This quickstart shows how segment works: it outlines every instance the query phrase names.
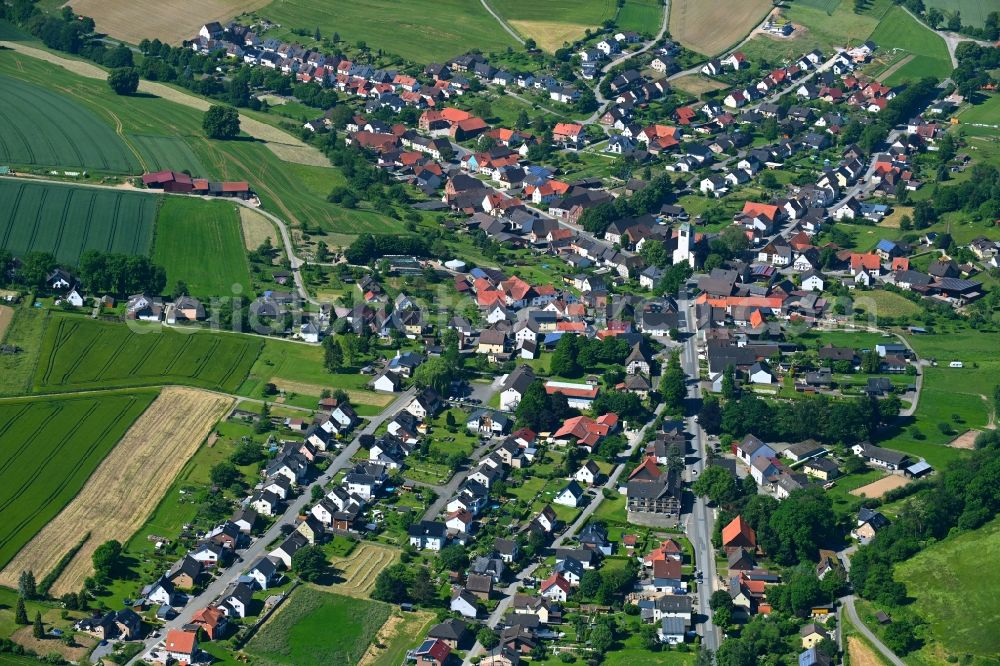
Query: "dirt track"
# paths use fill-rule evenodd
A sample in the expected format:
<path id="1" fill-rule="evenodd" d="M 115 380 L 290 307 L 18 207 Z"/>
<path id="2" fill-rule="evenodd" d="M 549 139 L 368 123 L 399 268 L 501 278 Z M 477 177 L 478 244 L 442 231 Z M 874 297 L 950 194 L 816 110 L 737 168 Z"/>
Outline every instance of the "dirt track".
<path id="1" fill-rule="evenodd" d="M 65 553 L 89 531 L 90 537 L 51 588 L 52 596 L 81 590 L 84 579 L 92 573 L 91 555 L 98 545 L 111 539 L 125 542 L 146 522 L 182 468 L 205 439 L 214 425 L 232 405 L 233 399 L 196 389 L 164 388 L 160 395 L 133 425 L 93 473 L 77 496 L 23 548 L 0 573 L 0 584 L 16 588 L 19 572 L 32 569 L 39 579 L 52 570 Z"/>

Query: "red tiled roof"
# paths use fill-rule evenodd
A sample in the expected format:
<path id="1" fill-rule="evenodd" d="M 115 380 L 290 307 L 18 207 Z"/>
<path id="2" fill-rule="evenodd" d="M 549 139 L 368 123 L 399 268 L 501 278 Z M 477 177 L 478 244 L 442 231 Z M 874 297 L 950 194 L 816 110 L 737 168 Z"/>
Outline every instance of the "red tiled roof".
<path id="1" fill-rule="evenodd" d="M 165 646 L 168 651 L 177 653 L 192 654 L 195 648 L 197 633 L 174 629 L 168 632 L 165 641 Z"/>
<path id="2" fill-rule="evenodd" d="M 756 546 L 756 535 L 754 531 L 744 520 L 742 516 L 738 516 L 722 529 L 722 542 L 723 546 L 727 545 L 733 542 L 740 536 L 744 537 L 750 545 Z"/>

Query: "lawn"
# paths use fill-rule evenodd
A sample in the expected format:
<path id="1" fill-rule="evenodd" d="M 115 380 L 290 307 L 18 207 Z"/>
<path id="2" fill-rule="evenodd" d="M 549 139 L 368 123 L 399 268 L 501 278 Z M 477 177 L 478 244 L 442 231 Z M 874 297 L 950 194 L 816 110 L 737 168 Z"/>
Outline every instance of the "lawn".
<path id="1" fill-rule="evenodd" d="M 981 528 L 926 547 L 912 558 L 898 565 L 896 569 L 897 577 L 907 585 L 908 596 L 915 597 L 914 608 L 930 622 L 929 633 L 951 653 L 957 656 L 968 654 L 993 658 L 1000 653 L 1000 632 L 991 629 L 1000 619 L 997 597 L 1000 593 L 1000 569 L 983 564 L 987 562 L 995 562 L 1000 555 L 1000 519 L 995 519 Z"/>
<path id="2" fill-rule="evenodd" d="M 75 397 L 17 399 L 0 401 L 0 441 L 5 443 L 0 449 L 0 510 L 5 518 L 0 525 L 0 564 L 5 564 L 78 493 L 92 472 L 157 395 L 155 391 L 135 391 L 127 394 L 115 392 Z M 67 550 L 76 544 L 66 543 Z"/>
<path id="3" fill-rule="evenodd" d="M 243 242 L 240 219 L 234 203 L 222 201 L 206 201 L 196 198 L 173 196 L 165 198 L 157 219 L 153 261 L 166 269 L 168 288 L 183 280 L 191 295 L 204 300 L 217 297 L 228 297 L 235 293 L 251 295 L 249 268 Z"/>
<path id="4" fill-rule="evenodd" d="M 626 0 L 625 6 L 620 9 L 616 22 L 617 26 L 620 30 L 633 31 L 641 33 L 646 33 L 653 37 L 657 32 L 662 22 L 663 6 L 659 0 Z"/>
<path id="5" fill-rule="evenodd" d="M 859 309 L 877 318 L 881 316 L 892 317 L 912 317 L 922 312 L 921 307 L 900 294 L 879 289 L 865 292 L 855 292 L 853 300 L 855 309 Z"/>
<path id="6" fill-rule="evenodd" d="M 243 382 L 264 344 L 260 339 L 237 335 L 199 331 L 180 331 L 158 327 L 134 327 L 115 322 L 103 322 L 75 316 L 54 315 L 46 328 L 41 357 L 46 361 L 35 370 L 34 387 L 36 391 L 45 392 L 175 384 L 232 392 Z"/>
<path id="7" fill-rule="evenodd" d="M 941 37 L 916 20 L 901 7 L 893 7 L 882 19 L 871 35 L 871 39 L 878 45 L 880 51 L 896 49 L 914 54 L 914 58 L 898 69 L 884 81 L 887 85 L 894 86 L 909 81 L 914 81 L 926 76 L 944 79 L 951 73 L 952 67 L 946 44 Z"/>
<path id="8" fill-rule="evenodd" d="M 377 632 L 389 618 L 391 607 L 387 604 L 322 592 L 310 587 L 300 586 L 272 618 L 263 626 L 246 647 L 255 664 L 304 666 L 334 664 L 353 664 L 358 662 Z"/>
<path id="9" fill-rule="evenodd" d="M 322 3 L 306 3 L 275 0 L 255 13 L 282 26 L 268 33 L 268 37 L 282 37 L 302 41 L 302 37 L 292 35 L 291 29 L 304 28 L 311 34 L 317 27 L 323 36 L 330 37 L 336 31 L 342 39 L 353 43 L 364 41 L 371 49 L 379 49 L 419 63 L 442 62 L 474 48 L 487 52 L 520 46 L 500 26 L 479 2 L 459 0 L 368 0 L 363 3 L 335 0 Z"/>
<path id="10" fill-rule="evenodd" d="M 137 173 L 141 171 L 140 162 L 128 145 L 109 125 L 75 100 L 37 85 L 5 76 L 0 76 L 0 88 L 5 92 L 0 98 L 0 120 L 5 128 L 0 143 L 0 164 L 40 167 L 56 167 L 117 173 Z"/>
<path id="11" fill-rule="evenodd" d="M 144 255 L 148 253 L 152 240 L 154 222 L 161 197 L 147 194 L 5 179 L 0 179 L 0 247 L 20 256 L 35 251 L 50 252 L 62 263 L 75 265 L 83 251 L 90 249 L 134 255 Z"/>

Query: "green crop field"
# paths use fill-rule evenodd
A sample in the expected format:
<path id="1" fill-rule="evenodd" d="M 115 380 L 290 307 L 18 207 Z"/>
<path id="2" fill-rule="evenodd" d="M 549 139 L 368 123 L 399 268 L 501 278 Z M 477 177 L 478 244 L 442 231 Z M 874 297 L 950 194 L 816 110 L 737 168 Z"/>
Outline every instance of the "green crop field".
<path id="1" fill-rule="evenodd" d="M 952 72 L 952 67 L 946 44 L 941 37 L 916 20 L 901 7 L 893 7 L 882 19 L 871 35 L 871 39 L 877 44 L 880 52 L 896 49 L 913 54 L 914 58 L 894 72 L 884 81 L 891 86 L 929 76 L 944 79 Z"/>
<path id="2" fill-rule="evenodd" d="M 171 164 L 189 151 L 206 170 L 197 173 L 210 179 L 247 180 L 260 197 L 264 207 L 295 225 L 319 226 L 328 233 L 351 235 L 363 232 L 403 233 L 405 228 L 402 222 L 365 208 L 347 209 L 327 202 L 326 197 L 334 186 L 345 183 L 341 170 L 331 167 L 309 166 L 282 161 L 262 143 L 251 141 L 215 141 L 205 138 L 201 128 L 202 112 L 155 96 L 116 96 L 103 81 L 85 78 L 63 69 L 14 52 L 0 51 L 0 74 L 38 84 L 55 87 L 79 102 L 108 123 L 120 122 L 127 137 L 159 137 L 159 141 L 138 140 L 137 146 L 148 164 Z M 187 149 L 177 147 L 181 141 Z"/>
<path id="3" fill-rule="evenodd" d="M 187 143 L 181 137 L 171 137 L 140 134 L 128 135 L 128 140 L 140 153 L 143 157 L 145 171 L 154 171 L 167 170 L 182 171 L 186 170 L 193 174 L 199 175 L 209 173 Z"/>
<path id="4" fill-rule="evenodd" d="M 627 0 L 625 6 L 620 9 L 616 23 L 619 29 L 633 31 L 655 35 L 658 31 L 662 22 L 663 6 L 659 0 Z"/>
<path id="5" fill-rule="evenodd" d="M 389 617 L 391 608 L 388 604 L 323 592 L 310 587 L 300 587 L 292 595 L 246 646 L 246 650 L 253 658 L 254 663 L 271 666 L 288 665 L 303 666 L 358 663 L 378 631 Z"/>
<path id="6" fill-rule="evenodd" d="M 61 262 L 75 264 L 84 250 L 91 249 L 144 256 L 150 249 L 159 197 L 147 194 L 7 179 L 0 182 L 0 246 L 18 256 L 33 251 L 49 251 Z"/>
<path id="7" fill-rule="evenodd" d="M 0 566 L 4 565 L 50 520 L 77 494 L 91 473 L 156 396 L 156 391 L 148 390 L 85 396 L 20 399 L 0 401 L 0 490 L 0 511 L 5 516 L 0 525 Z"/>
<path id="8" fill-rule="evenodd" d="M 925 0 L 924 5 L 928 8 L 936 8 L 942 11 L 946 17 L 957 11 L 961 12 L 961 24 L 980 28 L 984 27 L 986 18 L 989 13 L 1000 10 L 997 4 L 991 0 Z"/>
<path id="9" fill-rule="evenodd" d="M 167 284 L 171 286 L 180 280 L 186 283 L 191 295 L 200 298 L 232 296 L 234 285 L 240 285 L 242 294 L 250 294 L 250 276 L 236 204 L 225 201 L 205 201 L 201 199 L 176 196 L 167 196 L 164 201 L 157 218 L 156 235 L 152 256 L 155 263 L 164 267 L 167 273 Z"/>
<path id="10" fill-rule="evenodd" d="M 366 41 L 367 45 L 421 63 L 447 60 L 474 48 L 487 52 L 519 46 L 479 2 L 467 0 L 370 0 L 360 3 L 343 0 L 330 0 L 320 3 L 305 3 L 276 0 L 255 13 L 280 24 L 281 28 L 267 35 L 302 40 L 290 32 L 296 28 L 306 28 L 310 35 L 317 26 L 326 38 L 336 32 L 348 42 Z"/>
<path id="11" fill-rule="evenodd" d="M 172 384 L 187 385 L 233 393 L 243 381 L 262 347 L 262 341 L 251 337 L 209 332 L 181 332 L 171 329 L 136 331 L 117 322 L 102 322 L 84 318 L 64 315 L 52 317 L 47 327 L 39 364 L 34 377 L 34 390 L 42 392 Z"/>
<path id="12" fill-rule="evenodd" d="M 929 621 L 929 632 L 949 653 L 959 656 L 969 654 L 993 659 L 1000 653 L 1000 632 L 990 629 L 999 621 L 997 598 L 1000 593 L 1000 569 L 986 565 L 1000 556 L 1000 519 L 996 519 L 981 528 L 930 546 L 896 567 L 897 577 L 907 585 L 908 596 L 915 597 L 914 607 L 921 616 Z"/>
<path id="13" fill-rule="evenodd" d="M 616 10 L 615 0 L 548 0 L 544 3 L 533 0 L 492 0 L 491 5 L 496 12 L 508 20 L 525 21 L 540 21 L 578 24 L 588 26 L 598 26 L 604 21 L 615 17 Z"/>
<path id="14" fill-rule="evenodd" d="M 5 92 L 0 97 L 0 121 L 3 125 L 3 131 L 0 135 L 0 164 L 88 169 L 120 173 L 136 173 L 141 169 L 138 158 L 108 124 L 71 98 L 36 85 L 5 76 L 0 76 L 0 88 Z"/>

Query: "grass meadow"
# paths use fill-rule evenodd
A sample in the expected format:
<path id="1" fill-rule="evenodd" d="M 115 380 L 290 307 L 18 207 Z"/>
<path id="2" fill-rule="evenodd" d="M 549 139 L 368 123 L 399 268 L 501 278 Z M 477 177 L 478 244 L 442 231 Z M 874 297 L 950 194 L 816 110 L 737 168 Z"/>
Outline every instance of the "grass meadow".
<path id="1" fill-rule="evenodd" d="M 109 125 L 73 99 L 34 84 L 0 75 L 0 86 L 5 92 L 0 98 L 0 120 L 5 128 L 0 138 L 0 164 L 87 169 L 118 173 L 137 173 L 140 169 L 140 162 L 128 145 Z"/>
<path id="2" fill-rule="evenodd" d="M 169 196 L 164 201 L 157 219 L 155 243 L 152 254 L 153 261 L 166 269 L 168 287 L 179 281 L 185 281 L 192 296 L 202 299 L 232 295 L 234 285 L 239 285 L 242 294 L 251 294 L 249 269 L 243 241 L 240 220 L 235 204 L 225 201 L 207 201 L 196 198 Z"/>
<path id="3" fill-rule="evenodd" d="M 1000 519 L 995 519 L 981 528 L 930 546 L 896 567 L 896 577 L 907 585 L 908 594 L 915 598 L 914 609 L 930 623 L 925 630 L 951 654 L 995 658 L 1000 652 L 1000 632 L 988 629 L 997 622 L 997 598 L 1000 593 L 1000 570 L 985 563 L 995 562 L 1000 553 Z"/>
<path id="4" fill-rule="evenodd" d="M 279 24 L 281 28 L 270 31 L 268 36 L 302 40 L 290 32 L 296 28 L 305 28 L 311 33 L 318 27 L 322 35 L 328 37 L 337 32 L 342 39 L 352 43 L 363 41 L 372 49 L 379 49 L 420 63 L 439 62 L 455 57 L 473 48 L 488 52 L 519 46 L 479 2 L 464 0 L 371 0 L 361 3 L 344 0 L 331 0 L 321 3 L 307 3 L 275 0 L 255 13 Z"/>
<path id="5" fill-rule="evenodd" d="M 982 28 L 989 13 L 998 10 L 996 3 L 989 0 L 926 0 L 924 3 L 927 8 L 936 8 L 940 10 L 947 16 L 959 10 L 961 16 L 962 24 Z"/>
<path id="6" fill-rule="evenodd" d="M 5 518 L 0 524 L 0 565 L 5 564 L 78 493 L 91 473 L 156 396 L 156 390 L 67 397 L 29 398 L 0 401 L 0 493 L 0 510 Z M 75 544 L 66 543 L 67 550 Z"/>
<path id="7" fill-rule="evenodd" d="M 206 332 L 185 332 L 157 327 L 138 332 L 117 322 L 103 322 L 74 316 L 54 315 L 47 326 L 41 352 L 41 362 L 35 372 L 34 387 L 38 392 L 49 392 L 173 384 L 186 385 L 231 393 L 242 383 L 263 346 L 262 340 L 245 336 Z"/>
<path id="8" fill-rule="evenodd" d="M 846 47 L 858 44 L 868 38 L 891 6 L 891 0 L 873 0 L 867 10 L 859 14 L 854 12 L 852 0 L 807 0 L 789 3 L 782 11 L 782 16 L 797 26 L 796 32 L 789 38 L 781 39 L 758 34 L 740 49 L 752 60 L 763 58 L 773 63 L 796 58 L 815 47 L 830 53 L 835 46 Z"/>
<path id="9" fill-rule="evenodd" d="M 878 45 L 880 51 L 898 49 L 912 54 L 914 58 L 887 77 L 883 83 L 892 86 L 930 76 L 940 79 L 947 78 L 953 69 L 945 40 L 908 14 L 902 7 L 893 7 L 884 17 L 871 35 L 871 39 Z"/>
<path id="10" fill-rule="evenodd" d="M 35 251 L 51 252 L 61 263 L 76 264 L 83 251 L 90 249 L 134 255 L 147 255 L 152 241 L 153 229 L 160 197 L 132 192 L 73 187 L 69 185 L 2 179 L 0 183 L 0 247 L 10 250 L 15 256 Z"/>
<path id="11" fill-rule="evenodd" d="M 372 639 L 389 618 L 391 607 L 387 604 L 322 592 L 307 586 L 300 586 L 270 620 L 263 626 L 246 647 L 255 664 L 274 666 L 292 665 L 303 666 L 358 663 Z"/>
<path id="12" fill-rule="evenodd" d="M 626 0 L 625 5 L 619 11 L 616 22 L 618 29 L 627 30 L 655 35 L 658 31 L 662 21 L 663 6 L 659 0 Z"/>

